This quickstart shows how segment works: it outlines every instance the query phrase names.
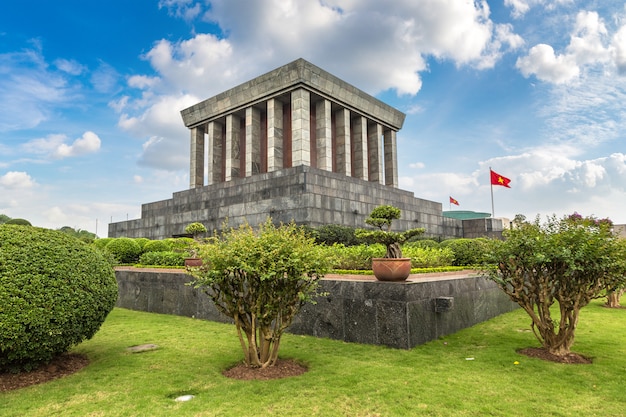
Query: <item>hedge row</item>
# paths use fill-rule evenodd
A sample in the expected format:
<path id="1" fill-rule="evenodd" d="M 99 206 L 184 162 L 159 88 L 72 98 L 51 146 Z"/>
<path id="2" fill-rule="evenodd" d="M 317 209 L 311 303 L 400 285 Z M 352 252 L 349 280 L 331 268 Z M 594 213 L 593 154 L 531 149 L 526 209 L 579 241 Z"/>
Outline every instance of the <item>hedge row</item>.
<path id="1" fill-rule="evenodd" d="M 117 238 L 104 238 L 95 240 L 93 245 L 99 249 L 111 255 L 117 264 L 131 264 L 140 263 L 146 265 L 180 266 L 184 265 L 184 258 L 189 257 L 194 244 L 194 240 L 190 238 L 172 238 L 161 240 L 152 240 L 144 238 L 134 238 L 121 237 Z"/>
<path id="2" fill-rule="evenodd" d="M 160 240 L 152 240 L 141 238 L 105 238 L 96 240 L 93 244 L 113 256 L 116 262 L 122 264 L 139 263 L 143 265 L 176 266 L 184 266 L 184 258 L 189 256 L 194 240 L 190 238 L 175 238 Z M 487 248 L 487 239 L 480 238 L 476 239 L 451 239 L 440 242 L 428 239 L 418 240 L 404 244 L 402 248 L 403 256 L 412 258 L 412 268 L 433 268 L 445 266 L 472 266 L 481 265 Z M 326 248 L 328 258 L 332 259 L 333 269 L 358 270 L 370 270 L 372 257 L 384 257 L 385 247 L 379 244 L 368 245 L 357 244 L 353 228 L 335 225 L 329 225 L 315 229 L 307 229 L 308 233 L 316 238 L 317 242 Z"/>

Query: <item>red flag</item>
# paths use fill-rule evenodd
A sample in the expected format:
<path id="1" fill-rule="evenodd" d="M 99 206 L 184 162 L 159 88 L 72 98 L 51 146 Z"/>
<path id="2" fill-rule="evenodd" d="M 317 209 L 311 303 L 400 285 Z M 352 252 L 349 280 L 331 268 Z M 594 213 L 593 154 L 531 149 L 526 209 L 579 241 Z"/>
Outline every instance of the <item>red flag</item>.
<path id="1" fill-rule="evenodd" d="M 491 180 L 491 184 L 494 185 L 498 185 L 510 188 L 509 184 L 511 180 L 497 173 L 492 170 L 490 170 Z"/>
<path id="2" fill-rule="evenodd" d="M 455 199 L 450 196 L 449 199 L 450 197 L 450 204 L 454 204 L 458 206 L 459 206 L 459 202 Z"/>

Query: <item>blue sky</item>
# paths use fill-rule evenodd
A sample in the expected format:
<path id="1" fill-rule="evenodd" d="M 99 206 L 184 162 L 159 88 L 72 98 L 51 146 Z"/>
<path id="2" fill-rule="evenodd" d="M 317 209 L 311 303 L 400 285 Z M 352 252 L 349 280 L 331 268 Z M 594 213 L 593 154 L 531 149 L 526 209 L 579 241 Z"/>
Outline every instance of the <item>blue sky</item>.
<path id="1" fill-rule="evenodd" d="M 408 114 L 398 138 L 399 187 L 449 208 L 449 195 L 461 203 L 456 209 L 491 212 L 489 167 L 511 179 L 511 188 L 494 187 L 495 216 L 504 217 L 578 213 L 610 218 L 619 224 L 626 221 L 626 2 L 545 0 L 464 1 L 456 0 L 257 0 L 146 0 L 94 2 L 67 0 L 41 1 L 4 3 L 0 15 L 0 214 L 28 219 L 37 226 L 56 228 L 68 225 L 106 236 L 108 222 L 140 217 L 141 204 L 171 198 L 172 193 L 188 188 L 189 133 L 182 123 L 179 110 L 300 57 L 302 57 Z"/>

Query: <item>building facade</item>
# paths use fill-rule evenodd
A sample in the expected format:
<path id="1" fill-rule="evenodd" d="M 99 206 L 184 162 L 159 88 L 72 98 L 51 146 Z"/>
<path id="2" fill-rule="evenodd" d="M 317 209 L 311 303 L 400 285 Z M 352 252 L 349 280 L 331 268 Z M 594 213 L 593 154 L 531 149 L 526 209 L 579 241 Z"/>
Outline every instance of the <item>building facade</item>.
<path id="1" fill-rule="evenodd" d="M 109 224 L 109 236 L 145 237 L 156 239 L 180 235 L 188 223 L 199 221 L 210 230 L 221 229 L 226 220 L 231 227 L 246 222 L 255 226 L 271 217 L 274 221 L 293 222 L 314 227 L 326 224 L 338 224 L 360 227 L 371 210 L 382 203 L 400 207 L 403 217 L 395 226 L 398 230 L 424 226 L 427 237 L 463 237 L 463 221 L 443 217 L 442 204 L 417 198 L 412 193 L 398 189 L 397 136 L 406 116 L 399 111 L 303 59 L 299 59 L 181 111 L 183 122 L 190 131 L 190 189 L 173 194 L 172 199 L 142 205 L 141 219 Z M 495 228 L 491 219 L 485 219 L 485 230 Z"/>

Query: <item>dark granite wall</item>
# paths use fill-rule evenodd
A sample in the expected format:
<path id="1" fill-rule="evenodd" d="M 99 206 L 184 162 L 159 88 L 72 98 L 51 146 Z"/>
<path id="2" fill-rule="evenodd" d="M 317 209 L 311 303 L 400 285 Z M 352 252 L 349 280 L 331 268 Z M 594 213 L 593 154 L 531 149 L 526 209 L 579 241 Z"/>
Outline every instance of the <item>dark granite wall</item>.
<path id="1" fill-rule="evenodd" d="M 407 349 L 487 320 L 517 307 L 493 282 L 481 277 L 463 277 L 434 281 L 395 283 L 390 282 L 322 280 L 322 290 L 329 294 L 318 299 L 316 304 L 306 304 L 287 331 L 292 333 L 331 338 L 351 342 L 382 345 Z M 222 322 L 231 322 L 228 318 L 220 314 L 205 294 L 185 284 L 191 280 L 184 272 L 149 272 L 138 270 L 117 270 L 116 275 L 119 286 L 118 307 L 151 312 L 180 315 Z"/>
<path id="2" fill-rule="evenodd" d="M 406 230 L 417 227 L 425 227 L 425 236 L 444 238 L 475 237 L 485 236 L 502 231 L 501 220 L 491 219 L 488 225 L 485 219 L 476 220 L 470 230 L 464 232 L 465 222 L 443 216 L 441 203 L 418 198 L 411 192 L 302 165 L 295 167 L 173 193 L 173 199 L 143 204 L 141 219 L 110 223 L 108 231 L 108 237 L 146 237 L 152 239 L 163 239 L 184 233 L 185 226 L 192 222 L 201 222 L 210 230 L 220 230 L 225 220 L 234 227 L 246 222 L 253 226 L 263 223 L 270 217 L 275 221 L 286 223 L 294 220 L 297 224 L 315 227 L 327 224 L 338 224 L 354 227 L 365 227 L 365 219 L 377 205 L 390 204 L 402 209 L 402 218 L 394 222 L 395 230 Z"/>

